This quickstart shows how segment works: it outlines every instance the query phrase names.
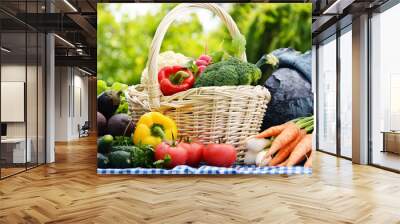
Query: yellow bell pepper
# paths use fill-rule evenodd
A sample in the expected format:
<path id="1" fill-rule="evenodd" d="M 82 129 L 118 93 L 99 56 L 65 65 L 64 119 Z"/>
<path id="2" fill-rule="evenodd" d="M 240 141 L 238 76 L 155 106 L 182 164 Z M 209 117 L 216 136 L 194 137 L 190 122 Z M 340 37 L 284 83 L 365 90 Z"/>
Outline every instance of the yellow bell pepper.
<path id="1" fill-rule="evenodd" d="M 170 118 L 158 112 L 148 112 L 140 117 L 139 121 L 137 122 L 135 131 L 133 136 L 133 140 L 134 144 L 146 144 L 155 147 L 159 144 L 164 140 L 173 140 L 177 138 L 177 127 L 175 122 Z"/>

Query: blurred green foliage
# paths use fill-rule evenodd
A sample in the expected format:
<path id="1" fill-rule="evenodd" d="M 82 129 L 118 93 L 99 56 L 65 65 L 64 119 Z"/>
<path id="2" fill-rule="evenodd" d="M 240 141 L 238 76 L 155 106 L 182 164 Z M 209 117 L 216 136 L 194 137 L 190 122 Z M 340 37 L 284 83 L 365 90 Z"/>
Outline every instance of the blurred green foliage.
<path id="1" fill-rule="evenodd" d="M 177 4 L 162 4 L 159 11 L 136 16 L 132 18 L 124 14 L 118 22 L 114 15 L 115 11 L 110 10 L 109 3 L 98 4 L 97 48 L 98 54 L 98 79 L 104 80 L 109 84 L 116 82 L 122 82 L 130 85 L 139 83 L 141 74 L 146 65 L 149 47 L 160 20 Z M 264 54 L 281 47 L 291 47 L 303 52 L 311 49 L 311 4 L 261 3 L 243 3 L 241 4 L 233 4 L 229 12 L 246 38 L 247 42 L 246 50 L 248 61 L 254 63 Z M 230 39 L 227 29 L 223 25 L 205 35 L 200 19 L 194 12 L 189 18 L 172 24 L 168 30 L 162 45 L 161 51 L 172 50 L 194 58 L 205 52 L 229 49 Z M 117 7 L 123 7 L 122 3 Z"/>

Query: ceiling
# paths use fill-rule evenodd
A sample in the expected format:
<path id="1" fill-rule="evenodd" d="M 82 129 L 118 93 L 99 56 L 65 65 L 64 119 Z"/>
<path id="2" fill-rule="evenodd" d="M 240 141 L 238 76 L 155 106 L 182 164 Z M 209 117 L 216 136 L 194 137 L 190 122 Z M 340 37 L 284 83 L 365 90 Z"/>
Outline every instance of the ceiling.
<path id="1" fill-rule="evenodd" d="M 354 16 L 357 16 L 363 13 L 367 13 L 377 8 L 387 2 L 389 0 L 312 0 L 313 4 L 313 20 L 312 28 L 313 44 L 317 43 L 328 36 L 332 35 L 332 33 L 336 32 L 337 28 L 341 29 L 351 23 Z"/>
<path id="2" fill-rule="evenodd" d="M 37 44 L 29 43 L 33 37 L 29 32 L 40 33 L 49 32 L 57 34 L 55 38 L 55 44 L 56 66 L 60 65 L 77 66 L 88 71 L 92 74 L 96 74 L 96 37 L 97 21 L 96 0 L 0 0 L 0 19 L 2 34 L 2 45 L 13 50 L 6 56 L 10 58 L 26 55 L 30 58 L 37 50 Z M 27 42 L 27 46 L 25 43 L 25 32 L 27 32 Z M 27 47 L 25 53 L 25 45 Z"/>
<path id="3" fill-rule="evenodd" d="M 0 19 L 2 31 L 8 34 L 4 35 L 5 40 L 1 43 L 10 42 L 9 47 L 22 50 L 25 45 L 25 41 L 16 36 L 20 32 L 25 32 L 26 29 L 34 31 L 45 32 L 55 32 L 58 36 L 55 40 L 56 65 L 69 65 L 78 66 L 87 70 L 94 74 L 96 73 L 96 51 L 97 14 L 96 7 L 97 2 L 117 2 L 111 0 L 2 0 L 0 2 Z M 351 17 L 364 12 L 375 8 L 387 2 L 387 0 L 287 0 L 283 2 L 313 2 L 312 34 L 314 43 L 325 36 L 335 31 L 335 27 L 338 21 L 345 21 L 344 17 L 351 22 Z M 34 44 L 28 44 L 27 53 L 33 52 Z M 267 2 L 282 2 L 282 0 L 270 0 Z M 130 2 L 133 0 L 120 0 L 118 2 Z M 153 2 L 163 2 L 160 0 L 154 0 Z M 146 0 L 140 2 L 151 2 Z"/>

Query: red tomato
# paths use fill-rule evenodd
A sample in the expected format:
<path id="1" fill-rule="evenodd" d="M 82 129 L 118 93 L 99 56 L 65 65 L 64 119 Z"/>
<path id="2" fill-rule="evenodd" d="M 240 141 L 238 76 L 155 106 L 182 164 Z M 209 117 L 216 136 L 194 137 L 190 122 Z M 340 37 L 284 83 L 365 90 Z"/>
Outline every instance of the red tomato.
<path id="1" fill-rule="evenodd" d="M 222 167 L 229 167 L 233 165 L 235 163 L 236 159 L 236 151 L 234 147 L 232 145 L 228 144 L 209 144 L 204 148 L 203 153 L 203 158 L 207 165 Z"/>
<path id="2" fill-rule="evenodd" d="M 188 157 L 186 163 L 188 165 L 193 167 L 197 167 L 201 161 L 202 159 L 202 157 L 204 145 L 200 143 L 195 142 L 191 143 L 187 143 L 183 142 L 179 144 L 179 145 L 183 147 L 187 150 Z"/>
<path id="3" fill-rule="evenodd" d="M 173 146 L 166 144 L 168 143 L 163 142 L 163 143 L 158 144 L 155 150 L 155 160 L 163 160 L 167 154 L 171 157 L 171 161 L 170 162 L 167 166 L 169 168 L 173 168 L 176 166 L 181 165 L 185 165 L 186 161 L 187 161 L 188 155 L 187 151 L 184 147 L 177 145 L 178 146 Z"/>

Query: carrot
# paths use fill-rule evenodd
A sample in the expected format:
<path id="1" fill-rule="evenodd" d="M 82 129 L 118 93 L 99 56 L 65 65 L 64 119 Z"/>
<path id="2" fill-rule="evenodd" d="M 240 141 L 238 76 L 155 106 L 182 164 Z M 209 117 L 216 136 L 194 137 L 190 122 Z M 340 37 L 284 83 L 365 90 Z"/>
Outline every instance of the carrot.
<path id="1" fill-rule="evenodd" d="M 288 123 L 280 124 L 282 125 L 273 126 L 254 136 L 257 138 L 266 138 L 279 135 L 286 127 L 290 122 L 286 122 Z"/>
<path id="2" fill-rule="evenodd" d="M 285 161 L 277 165 L 278 166 L 286 166 L 286 165 L 288 161 L 288 157 Z"/>
<path id="3" fill-rule="evenodd" d="M 302 129 L 299 134 L 294 141 L 291 142 L 278 151 L 277 155 L 275 155 L 269 163 L 270 166 L 274 166 L 280 163 L 281 163 L 287 159 L 292 151 L 297 145 L 303 137 L 307 134 L 305 129 Z"/>
<path id="4" fill-rule="evenodd" d="M 266 156 L 270 156 L 274 154 L 280 149 L 291 142 L 296 139 L 300 132 L 300 127 L 296 124 L 292 122 L 290 122 L 280 134 L 276 137 L 271 146 Z"/>
<path id="5" fill-rule="evenodd" d="M 303 159 L 306 154 L 312 150 L 312 134 L 307 134 L 298 144 L 294 149 L 289 157 L 287 165 L 289 167 L 298 164 Z"/>
<path id="6" fill-rule="evenodd" d="M 304 165 L 305 168 L 312 168 L 313 156 L 315 154 L 314 150 L 312 150 L 309 157 L 307 159 L 306 163 Z"/>

